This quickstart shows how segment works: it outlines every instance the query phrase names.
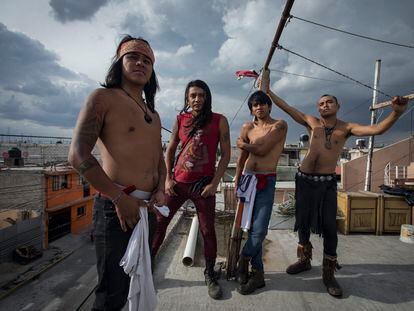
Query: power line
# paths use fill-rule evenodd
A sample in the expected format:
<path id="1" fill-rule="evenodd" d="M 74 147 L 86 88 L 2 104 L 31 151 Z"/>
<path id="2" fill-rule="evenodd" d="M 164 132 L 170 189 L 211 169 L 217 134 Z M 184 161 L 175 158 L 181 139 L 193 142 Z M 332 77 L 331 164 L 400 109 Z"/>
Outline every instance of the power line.
<path id="1" fill-rule="evenodd" d="M 233 122 L 238 114 L 242 107 L 245 103 L 249 96 L 254 86 L 255 86 L 256 80 L 254 80 L 252 85 L 247 95 L 238 109 L 232 119 L 229 126 L 231 129 L 231 126 Z"/>
<path id="2" fill-rule="evenodd" d="M 268 69 L 271 71 L 279 72 L 281 73 L 288 74 L 301 77 L 318 80 L 331 82 L 340 83 L 345 83 L 349 84 L 353 82 L 351 82 L 340 80 L 336 80 L 320 78 L 312 76 L 309 76 L 301 74 L 293 73 L 285 71 L 274 69 Z"/>
<path id="3" fill-rule="evenodd" d="M 48 136 L 30 135 L 26 135 L 20 134 L 22 135 L 12 134 L 0 134 L 0 137 L 17 137 L 24 138 L 22 137 L 33 138 L 38 138 L 51 139 L 49 138 L 56 139 L 60 139 L 69 140 L 73 139 L 71 137 L 55 136 Z"/>
<path id="4" fill-rule="evenodd" d="M 170 133 L 172 133 L 172 131 L 168 129 L 164 128 L 166 127 L 161 126 L 161 130 L 162 129 Z"/>
<path id="5" fill-rule="evenodd" d="M 284 46 L 278 45 L 278 48 L 295 55 L 308 61 L 326 69 L 337 74 L 346 78 L 360 85 L 370 89 L 390 98 L 394 98 L 392 96 L 385 93 L 368 85 L 353 78 L 340 72 L 330 68 L 322 64 L 311 59 L 300 54 L 283 47 Z"/>
<path id="6" fill-rule="evenodd" d="M 296 16 L 290 15 L 290 18 L 295 18 L 302 21 L 318 26 L 331 30 L 343 33 L 361 38 L 369 40 L 387 44 L 392 45 L 409 48 L 413 49 L 414 47 L 414 46 L 410 45 L 402 44 L 388 41 L 371 37 L 350 32 L 336 28 L 318 23 L 316 22 L 301 18 Z"/>
<path id="7" fill-rule="evenodd" d="M 399 117 L 401 119 L 402 118 L 414 109 L 414 106 L 411 106 L 413 107 L 409 107 L 411 108 L 409 109 L 403 114 Z"/>
<path id="8" fill-rule="evenodd" d="M 372 98 L 368 98 L 368 99 L 347 111 L 342 114 L 341 117 L 341 118 L 345 116 L 354 111 L 362 106 L 365 106 L 367 103 L 368 102 L 372 100 Z"/>

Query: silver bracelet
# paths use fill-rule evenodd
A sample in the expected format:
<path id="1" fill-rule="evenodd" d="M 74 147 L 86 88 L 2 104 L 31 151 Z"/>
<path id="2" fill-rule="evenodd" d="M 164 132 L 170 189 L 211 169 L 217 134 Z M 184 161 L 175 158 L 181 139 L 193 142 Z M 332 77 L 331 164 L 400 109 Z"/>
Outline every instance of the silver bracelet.
<path id="1" fill-rule="evenodd" d="M 122 190 L 115 198 L 110 201 L 115 205 L 117 204 L 117 203 L 120 199 L 123 194 Z"/>

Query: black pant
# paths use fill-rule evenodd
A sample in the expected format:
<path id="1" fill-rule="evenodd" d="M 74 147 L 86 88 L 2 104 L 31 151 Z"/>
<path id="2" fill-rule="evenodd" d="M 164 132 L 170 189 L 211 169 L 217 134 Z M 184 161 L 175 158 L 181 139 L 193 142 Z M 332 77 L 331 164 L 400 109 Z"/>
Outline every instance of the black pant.
<path id="1" fill-rule="evenodd" d="M 335 225 L 335 231 L 331 230 L 324 231 L 323 235 L 323 239 L 324 253 L 330 256 L 332 256 L 336 257 L 337 255 L 336 251 L 338 242 L 338 239 L 336 229 L 336 223 Z M 299 229 L 298 232 L 299 240 L 299 244 L 304 245 L 310 242 L 310 230 L 304 230 Z"/>
<path id="2" fill-rule="evenodd" d="M 296 216 L 295 231 L 298 230 L 299 244 L 304 245 L 309 242 L 311 232 L 322 235 L 324 240 L 324 253 L 331 256 L 336 256 L 337 245 L 338 243 L 336 219 L 337 209 L 337 191 L 336 178 L 329 181 L 317 181 L 304 177 L 296 176 Z M 332 176 L 330 175 L 319 174 L 319 176 Z"/>
<path id="3" fill-rule="evenodd" d="M 127 301 L 130 279 L 119 264 L 126 250 L 132 231 L 130 228 L 127 232 L 122 231 L 115 209 L 111 201 L 99 196 L 95 200 L 93 215 L 93 220 L 98 277 L 98 284 L 95 293 L 96 294 L 93 310 L 121 310 Z M 149 245 L 151 245 L 151 241 L 154 234 L 156 223 L 156 219 L 154 213 L 148 213 L 149 229 Z"/>

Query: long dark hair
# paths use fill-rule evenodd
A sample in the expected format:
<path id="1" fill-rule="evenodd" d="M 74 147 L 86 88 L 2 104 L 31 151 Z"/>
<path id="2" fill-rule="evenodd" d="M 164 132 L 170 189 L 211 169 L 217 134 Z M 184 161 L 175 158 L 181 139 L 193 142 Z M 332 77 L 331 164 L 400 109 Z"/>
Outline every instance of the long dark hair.
<path id="1" fill-rule="evenodd" d="M 120 48 L 122 44 L 131 40 L 140 40 L 150 45 L 147 41 L 140 37 L 136 38 L 129 35 L 125 35 L 121 40 L 117 48 L 115 55 L 112 60 L 112 62 L 105 78 L 105 83 L 101 83 L 101 86 L 108 88 L 120 88 L 122 80 L 122 57 L 118 59 L 118 53 Z M 156 93 L 159 88 L 158 81 L 154 69 L 153 70 L 150 79 L 144 87 L 145 101 L 147 105 L 151 112 L 155 112 L 155 104 L 154 100 Z"/>
<path id="2" fill-rule="evenodd" d="M 253 103 L 262 103 L 267 104 L 271 109 L 272 105 L 272 102 L 268 95 L 264 92 L 260 90 L 256 91 L 257 92 L 252 93 L 248 100 L 248 106 L 251 113 L 252 111 L 252 109 Z"/>
<path id="3" fill-rule="evenodd" d="M 212 98 L 210 90 L 208 86 L 204 81 L 200 80 L 193 80 L 188 83 L 185 90 L 184 106 L 180 113 L 180 114 L 188 112 L 190 108 L 188 101 L 188 95 L 190 87 L 198 87 L 204 90 L 205 94 L 205 100 L 203 105 L 202 110 L 196 117 L 191 120 L 193 121 L 189 124 L 189 128 L 191 128 L 189 135 L 190 137 L 194 135 L 198 130 L 203 128 L 211 119 L 212 115 Z"/>

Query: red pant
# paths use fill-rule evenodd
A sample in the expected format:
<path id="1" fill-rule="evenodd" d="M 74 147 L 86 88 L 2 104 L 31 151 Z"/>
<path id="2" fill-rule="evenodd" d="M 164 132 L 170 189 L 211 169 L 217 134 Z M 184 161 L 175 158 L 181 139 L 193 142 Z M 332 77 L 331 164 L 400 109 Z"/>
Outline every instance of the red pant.
<path id="1" fill-rule="evenodd" d="M 211 259 L 215 259 L 217 255 L 217 243 L 215 229 L 215 196 L 211 196 L 206 198 L 201 197 L 200 194 L 194 193 L 190 193 L 190 190 L 194 183 L 183 183 L 177 182 L 174 188 L 177 196 L 167 196 L 167 201 L 166 205 L 169 207 L 170 211 L 169 217 L 165 217 L 161 215 L 157 214 L 157 222 L 156 231 L 153 239 L 152 248 L 152 255 L 156 254 L 165 237 L 166 230 L 171 220 L 177 211 L 183 204 L 186 200 L 190 199 L 194 203 L 199 221 L 199 228 L 203 237 L 204 243 L 204 252 L 205 258 Z"/>

